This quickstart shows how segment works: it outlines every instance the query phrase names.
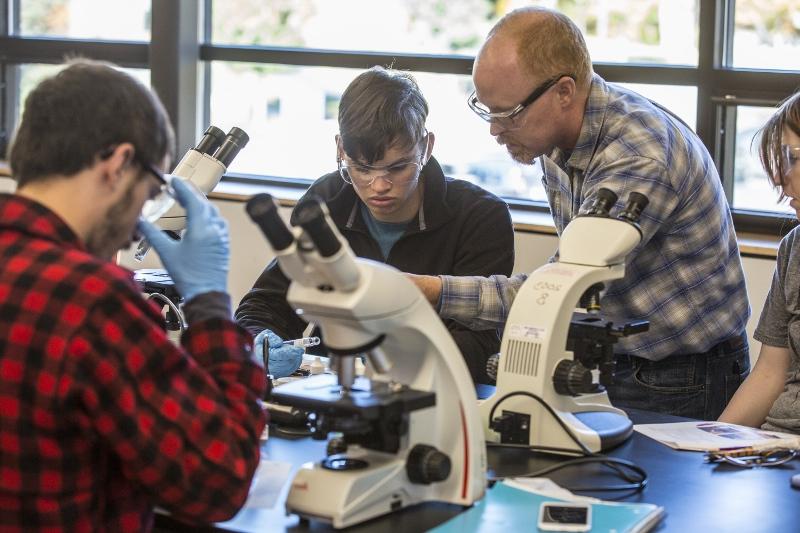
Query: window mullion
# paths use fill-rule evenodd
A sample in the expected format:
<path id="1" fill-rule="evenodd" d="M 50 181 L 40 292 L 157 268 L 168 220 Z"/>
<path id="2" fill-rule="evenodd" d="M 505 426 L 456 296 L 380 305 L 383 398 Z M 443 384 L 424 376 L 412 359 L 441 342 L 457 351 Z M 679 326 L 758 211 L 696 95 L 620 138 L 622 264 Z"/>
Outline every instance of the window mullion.
<path id="1" fill-rule="evenodd" d="M 199 54 L 201 7 L 202 0 L 188 0 L 177 2 L 152 1 L 152 24 L 149 61 L 151 73 L 151 84 L 161 99 L 171 118 L 176 135 L 176 153 L 178 158 L 195 144 L 201 129 L 198 118 L 199 103 L 202 92 L 201 83 L 202 77 L 199 71 Z"/>

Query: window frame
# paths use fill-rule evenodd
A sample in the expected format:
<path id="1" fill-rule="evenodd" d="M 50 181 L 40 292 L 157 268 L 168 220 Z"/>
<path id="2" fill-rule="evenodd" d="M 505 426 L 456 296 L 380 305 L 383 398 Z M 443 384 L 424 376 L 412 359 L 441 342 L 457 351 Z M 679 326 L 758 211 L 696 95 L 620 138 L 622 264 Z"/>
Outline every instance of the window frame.
<path id="1" fill-rule="evenodd" d="M 18 107 L 16 88 L 15 66 L 24 63 L 58 64 L 67 55 L 77 55 L 114 62 L 125 67 L 150 69 L 152 86 L 162 99 L 176 130 L 177 154 L 191 148 L 210 117 L 210 81 L 212 61 L 280 64 L 298 66 L 339 67 L 365 69 L 377 64 L 390 64 L 399 69 L 425 72 L 470 75 L 474 57 L 463 55 L 410 54 L 323 49 L 213 44 L 210 40 L 212 24 L 211 0 L 168 2 L 153 1 L 151 7 L 151 42 L 133 42 L 20 36 L 18 16 L 21 0 L 0 0 L 0 110 L 0 150 L 5 151 Z M 696 131 L 714 158 L 730 203 L 733 197 L 733 158 L 736 105 L 774 106 L 798 89 L 798 72 L 732 68 L 735 0 L 699 0 L 698 66 L 594 63 L 594 70 L 607 81 L 669 85 L 689 85 L 697 88 Z M 735 226 L 740 231 L 783 235 L 793 226 L 794 219 L 786 215 L 732 208 Z M 250 183 L 277 184 L 294 188 L 308 187 L 304 180 L 233 173 L 224 179 Z M 510 201 L 513 208 L 548 211 L 545 201 Z"/>

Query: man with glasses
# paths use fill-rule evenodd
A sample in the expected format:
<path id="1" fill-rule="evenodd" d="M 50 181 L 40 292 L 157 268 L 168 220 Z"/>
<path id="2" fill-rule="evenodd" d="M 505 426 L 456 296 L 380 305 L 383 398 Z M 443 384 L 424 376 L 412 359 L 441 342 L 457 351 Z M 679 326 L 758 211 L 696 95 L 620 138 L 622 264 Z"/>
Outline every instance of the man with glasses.
<path id="1" fill-rule="evenodd" d="M 303 197 L 317 196 L 326 202 L 333 221 L 358 256 L 387 263 L 403 271 L 421 274 L 487 275 L 494 273 L 510 274 L 513 267 L 513 230 L 506 204 L 485 190 L 464 181 L 446 178 L 432 154 L 435 139 L 434 134 L 426 130 L 427 104 L 414 79 L 405 73 L 375 66 L 356 77 L 342 95 L 338 116 L 339 134 L 335 137 L 337 170 L 318 179 Z M 256 335 L 256 350 L 262 350 L 266 340 L 270 375 L 281 376 L 289 374 L 301 364 L 302 349 L 283 345 L 282 340 L 302 337 L 307 325 L 285 301 L 289 283 L 274 260 L 264 271 L 236 311 L 236 319 Z M 447 320 L 448 327 L 462 353 L 474 379 L 478 382 L 487 382 L 485 367 L 488 357 L 500 349 L 497 330 L 473 331 Z"/>
<path id="2" fill-rule="evenodd" d="M 107 64 L 80 60 L 41 82 L 29 95 L 8 156 L 17 187 L 16 194 L 0 196 L 0 459 L 0 531 L 145 531 L 151 529 L 154 505 L 195 522 L 230 518 L 245 501 L 259 457 L 259 439 L 265 420 L 257 400 L 263 393 L 265 373 L 252 354 L 252 337 L 232 321 L 230 299 L 226 291 L 229 245 L 226 223 L 211 204 L 179 178 L 172 181 L 174 195 L 187 211 L 187 232 L 180 242 L 171 240 L 150 223 L 139 222 L 185 300 L 184 311 L 189 325 L 178 348 L 167 338 L 160 310 L 142 297 L 131 273 L 111 261 L 118 250 L 137 239 L 137 223 L 146 200 L 160 194 L 167 184 L 161 172 L 172 157 L 174 139 L 169 120 L 157 96 L 133 78 Z"/>
<path id="3" fill-rule="evenodd" d="M 589 210 L 601 186 L 619 194 L 618 210 L 633 190 L 643 194 L 651 200 L 640 221 L 644 239 L 627 258 L 625 279 L 608 283 L 602 301 L 604 314 L 650 321 L 650 331 L 621 339 L 616 346 L 616 378 L 608 393 L 614 404 L 704 419 L 716 419 L 750 369 L 745 325 L 750 314 L 744 276 L 729 208 L 712 158 L 695 133 L 672 114 L 638 94 L 609 83 L 594 73 L 586 45 L 578 28 L 565 15 L 545 8 L 529 7 L 507 14 L 491 31 L 474 62 L 473 75 L 476 91 L 467 101 L 472 110 L 488 122 L 491 135 L 508 150 L 513 159 L 524 164 L 541 163 L 544 184 L 555 225 L 559 235 L 574 217 Z M 516 292 L 527 276 L 495 276 L 488 278 L 421 277 L 415 279 L 432 303 L 439 306 L 441 316 L 477 327 L 502 326 Z"/>

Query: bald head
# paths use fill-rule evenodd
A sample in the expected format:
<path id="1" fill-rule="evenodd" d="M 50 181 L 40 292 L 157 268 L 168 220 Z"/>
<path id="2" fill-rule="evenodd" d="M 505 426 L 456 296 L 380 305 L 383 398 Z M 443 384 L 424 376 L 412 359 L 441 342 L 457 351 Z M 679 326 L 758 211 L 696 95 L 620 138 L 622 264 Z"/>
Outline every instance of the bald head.
<path id="1" fill-rule="evenodd" d="M 479 72 L 481 64 L 490 66 L 492 71 L 511 69 L 521 70 L 524 75 L 533 79 L 542 80 L 565 74 L 573 76 L 579 89 L 586 89 L 591 82 L 592 66 L 587 47 L 580 30 L 568 17 L 556 11 L 540 7 L 527 7 L 512 11 L 500 20 L 492 29 L 476 58 L 474 72 Z"/>

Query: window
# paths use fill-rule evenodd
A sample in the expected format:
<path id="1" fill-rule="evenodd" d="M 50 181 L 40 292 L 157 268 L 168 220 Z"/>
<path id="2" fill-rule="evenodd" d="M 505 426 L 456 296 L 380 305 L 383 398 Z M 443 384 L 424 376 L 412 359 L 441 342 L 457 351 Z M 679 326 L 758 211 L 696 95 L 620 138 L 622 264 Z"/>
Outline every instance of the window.
<path id="1" fill-rule="evenodd" d="M 225 129 L 236 125 L 249 133 L 251 141 L 231 165 L 231 172 L 298 178 L 311 180 L 336 169 L 334 136 L 338 133 L 338 94 L 361 70 L 351 69 L 213 62 L 211 72 L 211 122 Z M 467 96 L 473 89 L 470 77 L 463 75 L 413 72 L 429 105 L 428 129 L 436 134 L 434 154 L 450 175 L 477 183 L 501 195 L 519 199 L 545 199 L 537 169 L 516 164 L 508 158 L 505 152 L 488 134 L 488 125 L 478 117 L 464 109 Z M 276 93 L 281 95 L 280 115 L 272 116 L 267 120 L 255 110 L 263 108 L 263 100 Z M 230 97 L 241 94 L 244 86 L 247 97 Z M 334 105 L 337 112 L 330 111 Z"/>
<path id="2" fill-rule="evenodd" d="M 150 84 L 151 79 L 148 61 L 148 47 L 151 41 L 151 0 L 128 0 L 124 2 L 97 2 L 93 0 L 0 0 L 0 48 L 3 52 L 0 62 L 0 154 L 5 154 L 13 130 L 23 109 L 25 99 L 32 88 L 45 77 L 57 72 L 66 57 L 85 57 L 114 62 L 146 84 Z"/>
<path id="3" fill-rule="evenodd" d="M 19 34 L 26 36 L 62 37 L 73 39 L 95 39 L 141 41 L 150 41 L 150 0 L 126 0 L 121 2 L 88 0 L 19 0 Z"/>
<path id="4" fill-rule="evenodd" d="M 334 50 L 339 53 L 364 51 L 419 56 L 420 68 L 406 66 L 403 59 L 376 57 L 372 64 L 392 64 L 413 72 L 430 106 L 429 129 L 438 135 L 434 155 L 449 175 L 475 182 L 499 195 L 518 201 L 545 200 L 539 168 L 516 164 L 488 133 L 488 126 L 466 109 L 465 100 L 473 88 L 469 74 L 472 59 L 492 25 L 507 11 L 530 2 L 508 2 L 501 4 L 486 1 L 440 2 L 397 0 L 374 2 L 364 0 L 279 2 L 266 9 L 261 1 L 212 2 L 211 42 L 215 44 L 261 45 L 299 50 Z M 362 69 L 331 68 L 325 65 L 301 66 L 214 61 L 211 68 L 211 122 L 237 122 L 251 134 L 250 156 L 242 152 L 230 170 L 246 173 L 312 179 L 334 169 L 333 137 L 338 129 L 329 94 L 339 94 Z M 582 27 L 596 61 L 669 65 L 696 65 L 698 61 L 697 22 L 699 9 L 696 0 L 673 2 L 648 1 L 614 2 L 541 2 L 562 9 Z M 673 110 L 688 124 L 696 124 L 696 87 L 639 84 L 634 87 Z M 281 93 L 284 102 L 279 120 L 264 120 L 251 110 L 267 93 Z M 425 63 L 433 53 L 451 58 L 450 70 Z M 236 93 L 237 99 L 223 96 Z"/>
<path id="5" fill-rule="evenodd" d="M 28 88 L 70 53 L 113 61 L 153 84 L 175 122 L 180 152 L 192 145 L 209 122 L 226 129 L 235 125 L 246 129 L 252 141 L 229 168 L 229 179 L 272 179 L 302 187 L 335 168 L 334 139 L 340 94 L 357 73 L 378 63 L 413 72 L 430 104 L 429 128 L 438 135 L 434 153 L 448 174 L 478 183 L 516 204 L 546 210 L 538 166 L 518 166 L 488 135 L 487 126 L 469 112 L 464 101 L 471 88 L 471 61 L 491 26 L 509 10 L 534 3 L 563 11 L 582 28 L 598 73 L 608 81 L 625 85 L 670 109 L 696 131 L 715 158 L 738 227 L 755 219 L 769 222 L 788 213 L 786 207 L 778 204 L 753 150 L 753 136 L 773 107 L 797 89 L 800 49 L 800 15 L 795 0 L 633 0 L 609 2 L 605 0 L 459 0 L 337 0 L 207 0 L 200 2 L 57 0 L 0 0 L 0 91 L 0 149 L 4 149 Z"/>
<path id="6" fill-rule="evenodd" d="M 17 71 L 19 82 L 19 100 L 20 104 L 17 109 L 17 121 L 22 113 L 25 100 L 29 92 L 41 81 L 47 77 L 54 75 L 63 68 L 61 65 L 29 64 L 24 64 L 19 66 Z M 145 85 L 150 85 L 150 74 L 148 70 L 144 69 L 122 69 L 138 79 Z"/>
<path id="7" fill-rule="evenodd" d="M 461 0 L 457 2 L 422 0 L 385 0 L 378 2 L 370 0 L 310 0 L 271 2 L 268 8 L 259 0 L 213 1 L 211 41 L 215 44 L 259 45 L 355 51 L 372 51 L 407 54 L 449 54 L 474 55 L 495 22 L 508 11 L 528 5 L 538 4 L 559 9 L 573 19 L 583 31 L 595 61 L 697 65 L 698 0 L 633 0 L 612 2 L 576 0 L 544 1 L 535 2 L 515 0 L 500 2 L 484 0 Z"/>
<path id="8" fill-rule="evenodd" d="M 758 131 L 772 113 L 772 109 L 765 107 L 739 106 L 736 111 L 735 143 L 736 143 L 734 170 L 733 207 L 741 209 L 781 213 L 794 214 L 794 210 L 789 207 L 787 203 L 778 204 L 779 194 L 777 190 L 771 188 L 770 183 L 763 171 L 758 156 L 758 150 L 759 144 Z"/>
<path id="9" fill-rule="evenodd" d="M 698 65 L 698 21 L 699 9 L 698 0 L 679 0 L 669 1 L 649 0 L 641 1 L 633 0 L 610 2 L 598 0 L 561 0 L 554 2 L 516 2 L 513 8 L 531 4 L 539 4 L 558 9 L 570 17 L 582 30 L 593 61 L 598 62 L 679 65 Z"/>
<path id="10" fill-rule="evenodd" d="M 800 6 L 796 0 L 743 0 L 735 2 L 732 60 L 731 66 L 738 68 L 784 70 L 800 70 L 797 57 L 800 50 Z"/>

